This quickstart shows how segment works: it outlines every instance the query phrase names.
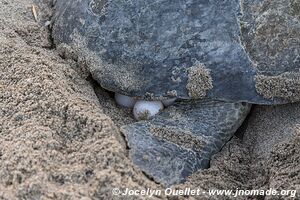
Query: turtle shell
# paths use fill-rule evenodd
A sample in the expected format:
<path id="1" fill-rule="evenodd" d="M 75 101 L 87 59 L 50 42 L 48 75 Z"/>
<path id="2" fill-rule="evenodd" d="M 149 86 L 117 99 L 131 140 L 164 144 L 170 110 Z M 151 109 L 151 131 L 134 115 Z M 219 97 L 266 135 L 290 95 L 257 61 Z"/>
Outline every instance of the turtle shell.
<path id="1" fill-rule="evenodd" d="M 66 0 L 55 2 L 55 13 L 53 22 L 53 38 L 58 47 L 69 46 L 78 55 L 79 59 L 85 59 L 94 78 L 103 87 L 112 91 L 135 97 L 157 99 L 175 97 L 185 99 L 196 99 L 207 98 L 211 99 L 238 102 L 247 102 L 259 104 L 274 104 L 291 102 L 300 100 L 300 4 L 298 0 L 242 0 L 190 0 L 186 1 L 176 0 Z"/>

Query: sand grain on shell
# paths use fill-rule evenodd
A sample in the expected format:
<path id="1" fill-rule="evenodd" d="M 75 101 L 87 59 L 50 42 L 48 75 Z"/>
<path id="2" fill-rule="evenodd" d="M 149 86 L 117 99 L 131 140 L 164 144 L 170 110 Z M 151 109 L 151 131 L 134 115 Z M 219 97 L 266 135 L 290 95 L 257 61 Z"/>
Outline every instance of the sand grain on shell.
<path id="1" fill-rule="evenodd" d="M 188 82 L 186 88 L 187 86 L 188 93 L 191 98 L 197 99 L 202 98 L 206 96 L 207 91 L 213 88 L 212 80 L 209 69 L 207 69 L 202 63 L 198 63 L 198 61 L 195 65 L 188 69 Z"/>
<path id="2" fill-rule="evenodd" d="M 272 99 L 273 98 L 281 98 L 285 100 L 295 102 L 300 100 L 300 73 L 294 73 L 290 72 L 288 73 L 284 73 L 280 75 L 274 76 L 257 75 L 256 78 L 256 88 L 259 94 L 263 95 L 266 98 Z"/>

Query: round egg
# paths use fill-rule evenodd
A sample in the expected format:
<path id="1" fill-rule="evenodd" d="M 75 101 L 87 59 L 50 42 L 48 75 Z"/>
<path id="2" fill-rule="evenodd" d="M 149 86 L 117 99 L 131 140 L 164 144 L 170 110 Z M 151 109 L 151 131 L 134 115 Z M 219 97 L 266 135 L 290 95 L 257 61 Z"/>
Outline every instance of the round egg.
<path id="1" fill-rule="evenodd" d="M 134 98 L 124 95 L 116 93 L 115 94 L 115 100 L 118 105 L 129 108 L 133 108 L 136 102 L 136 100 Z"/>
<path id="2" fill-rule="evenodd" d="M 158 112 L 164 108 L 164 107 L 161 101 L 150 101 L 138 100 L 135 104 L 133 110 L 133 112 L 135 119 L 140 120 L 145 120 L 150 119 L 158 113 L 160 113 Z"/>
<path id="3" fill-rule="evenodd" d="M 173 102 L 175 102 L 177 98 L 172 98 L 168 99 L 162 100 L 163 105 L 166 107 L 170 106 L 171 105 L 175 103 Z"/>

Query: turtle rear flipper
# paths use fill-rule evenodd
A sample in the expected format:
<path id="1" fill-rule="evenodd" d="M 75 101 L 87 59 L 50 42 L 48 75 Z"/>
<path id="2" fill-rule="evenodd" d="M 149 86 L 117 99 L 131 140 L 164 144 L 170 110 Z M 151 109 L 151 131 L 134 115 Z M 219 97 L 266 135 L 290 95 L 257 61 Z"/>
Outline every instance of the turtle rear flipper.
<path id="1" fill-rule="evenodd" d="M 121 127 L 121 130 L 126 137 L 130 151 L 130 156 L 134 164 L 151 177 L 156 181 L 166 185 L 170 185 L 183 182 L 190 175 L 200 169 L 208 168 L 211 156 L 219 151 L 226 142 L 230 139 L 241 124 L 250 110 L 251 105 L 242 103 L 230 103 L 215 101 L 186 101 L 179 102 L 165 110 L 150 121 L 142 121 Z"/>

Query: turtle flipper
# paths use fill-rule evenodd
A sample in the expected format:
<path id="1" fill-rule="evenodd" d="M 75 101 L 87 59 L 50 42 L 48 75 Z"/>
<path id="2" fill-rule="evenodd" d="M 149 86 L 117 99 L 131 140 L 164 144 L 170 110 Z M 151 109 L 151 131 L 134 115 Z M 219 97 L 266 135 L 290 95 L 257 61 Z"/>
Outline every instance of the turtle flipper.
<path id="1" fill-rule="evenodd" d="M 229 103 L 217 101 L 199 101 L 187 101 L 179 102 L 168 108 L 151 120 L 147 121 L 142 121 L 121 127 L 121 131 L 126 137 L 130 151 L 130 156 L 134 164 L 136 165 L 147 174 L 154 178 L 155 181 L 168 185 L 183 182 L 187 176 L 200 169 L 208 168 L 211 156 L 219 151 L 226 142 L 230 139 L 246 117 L 250 109 L 251 105 L 242 103 Z"/>

